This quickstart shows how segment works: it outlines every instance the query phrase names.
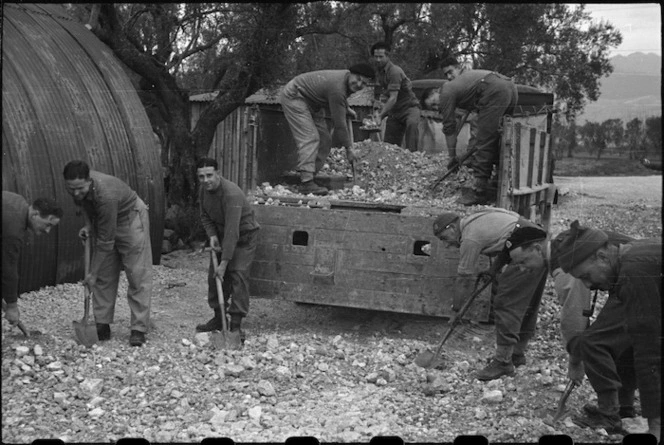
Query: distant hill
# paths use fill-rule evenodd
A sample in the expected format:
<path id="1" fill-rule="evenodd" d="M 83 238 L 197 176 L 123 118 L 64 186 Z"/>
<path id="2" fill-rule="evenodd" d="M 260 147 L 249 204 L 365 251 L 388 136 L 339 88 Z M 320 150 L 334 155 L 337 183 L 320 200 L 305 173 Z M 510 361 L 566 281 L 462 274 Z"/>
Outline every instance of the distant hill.
<path id="1" fill-rule="evenodd" d="M 608 77 L 601 79 L 600 94 L 598 101 L 588 104 L 585 108 L 584 113 L 577 118 L 577 123 L 582 124 L 587 121 L 600 122 L 608 119 L 619 118 L 626 122 L 636 117 L 643 118 L 650 116 L 662 114 L 661 91 L 661 80 L 662 60 L 661 56 L 651 53 L 633 53 L 627 56 L 616 56 L 610 59 L 615 71 Z"/>

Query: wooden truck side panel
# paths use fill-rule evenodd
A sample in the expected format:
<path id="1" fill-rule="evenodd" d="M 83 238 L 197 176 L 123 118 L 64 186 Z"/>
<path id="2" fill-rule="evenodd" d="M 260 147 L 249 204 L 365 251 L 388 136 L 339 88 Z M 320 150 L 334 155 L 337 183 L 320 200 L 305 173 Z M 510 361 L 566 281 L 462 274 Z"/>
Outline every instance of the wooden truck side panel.
<path id="1" fill-rule="evenodd" d="M 261 225 L 258 246 L 250 277 L 251 295 L 263 297 L 272 297 L 301 302 L 448 317 L 453 315 L 451 311 L 452 294 L 448 291 L 454 284 L 458 262 L 458 249 L 449 249 L 432 235 L 431 218 L 353 209 L 349 210 L 317 209 L 298 207 L 254 205 L 256 216 Z M 488 319 L 488 291 L 470 316 L 475 319 Z M 431 245 L 430 255 L 425 254 L 422 249 L 427 244 Z M 483 259 L 482 267 L 489 266 Z"/>

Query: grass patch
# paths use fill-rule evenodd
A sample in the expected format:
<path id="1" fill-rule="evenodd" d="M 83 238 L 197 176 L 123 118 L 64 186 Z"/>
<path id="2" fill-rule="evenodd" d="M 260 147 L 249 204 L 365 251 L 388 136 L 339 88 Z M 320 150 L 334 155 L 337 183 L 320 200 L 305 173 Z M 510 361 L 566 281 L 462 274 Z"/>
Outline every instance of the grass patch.
<path id="1" fill-rule="evenodd" d="M 649 169 L 642 165 L 639 160 L 631 160 L 624 158 L 602 158 L 598 160 L 594 157 L 588 156 L 576 156 L 572 158 L 567 157 L 555 161 L 554 175 L 559 176 L 643 176 L 662 175 L 661 171 Z"/>

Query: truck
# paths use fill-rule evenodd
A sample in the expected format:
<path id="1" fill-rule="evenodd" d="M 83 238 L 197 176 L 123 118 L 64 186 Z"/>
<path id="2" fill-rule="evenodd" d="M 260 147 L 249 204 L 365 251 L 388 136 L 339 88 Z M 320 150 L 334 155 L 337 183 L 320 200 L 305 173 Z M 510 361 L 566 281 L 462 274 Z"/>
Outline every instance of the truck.
<path id="1" fill-rule="evenodd" d="M 311 198 L 255 196 L 254 211 L 261 226 L 256 254 L 250 273 L 250 287 L 253 297 L 277 298 L 295 302 L 396 312 L 441 317 L 452 317 L 451 294 L 458 263 L 458 249 L 447 248 L 433 235 L 432 224 L 436 213 L 447 209 L 431 209 L 428 215 L 410 214 L 404 205 Z M 519 102 L 514 114 L 502 118 L 500 170 L 498 174 L 498 196 L 496 206 L 512 210 L 548 229 L 557 192 L 552 179 L 553 157 L 551 147 L 553 95 L 519 85 Z M 250 163 L 256 172 L 269 172 L 264 163 L 276 159 L 288 159 L 294 160 L 294 148 L 283 140 L 289 136 L 286 123 L 275 104 L 262 97 L 263 103 L 250 103 L 244 111 L 253 127 L 244 132 L 254 137 L 246 144 L 252 151 Z M 476 301 L 466 317 L 479 321 L 488 321 L 490 316 L 490 288 Z M 441 125 L 435 113 L 422 111 L 422 124 L 431 128 Z M 419 93 L 432 85 L 440 85 L 444 80 L 413 81 L 414 90 Z M 274 134 L 280 134 L 279 143 L 275 142 Z M 368 136 L 355 131 L 359 139 Z M 262 178 L 273 179 L 273 173 Z M 358 112 L 360 122 L 364 116 Z"/>

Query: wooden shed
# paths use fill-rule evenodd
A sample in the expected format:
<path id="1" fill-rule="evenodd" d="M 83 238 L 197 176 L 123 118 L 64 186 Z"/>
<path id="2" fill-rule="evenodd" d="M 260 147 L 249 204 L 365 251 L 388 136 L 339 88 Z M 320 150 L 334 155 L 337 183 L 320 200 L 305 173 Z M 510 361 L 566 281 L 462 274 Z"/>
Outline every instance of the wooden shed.
<path id="1" fill-rule="evenodd" d="M 237 183 L 245 192 L 262 183 L 279 181 L 283 172 L 293 170 L 297 163 L 297 153 L 294 140 L 278 100 L 281 86 L 271 90 L 263 89 L 248 97 L 243 105 L 230 114 L 226 119 L 218 124 L 208 155 L 220 161 L 224 177 Z M 361 141 L 371 138 L 372 134 L 360 129 L 364 118 L 372 115 L 373 87 L 367 87 L 349 97 L 349 105 L 356 111 L 358 118 L 352 122 L 354 141 Z M 435 114 L 431 112 L 423 112 L 421 124 L 419 151 L 436 152 L 444 149 L 444 138 L 433 133 Z M 190 96 L 191 110 L 191 124 L 193 128 L 205 106 L 217 96 L 215 92 Z M 469 133 L 466 123 L 459 137 L 459 148 L 462 153 L 468 143 Z M 331 119 L 327 116 L 328 127 L 332 127 Z"/>
<path id="2" fill-rule="evenodd" d="M 19 4 L 5 3 L 3 7 L 2 64 L 2 188 L 25 197 L 30 203 L 39 196 L 55 199 L 64 208 L 64 215 L 59 226 L 48 235 L 31 238 L 23 253 L 20 268 L 20 292 L 34 290 L 46 285 L 75 281 L 83 276 L 83 248 L 77 235 L 84 222 L 65 189 L 62 174 L 64 164 L 77 158 L 86 161 L 93 169 L 116 176 L 128 183 L 150 207 L 151 237 L 154 263 L 158 265 L 163 234 L 164 194 L 159 148 L 144 108 L 127 75 L 111 51 L 80 23 L 72 20 L 60 4 Z"/>

